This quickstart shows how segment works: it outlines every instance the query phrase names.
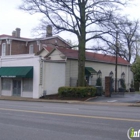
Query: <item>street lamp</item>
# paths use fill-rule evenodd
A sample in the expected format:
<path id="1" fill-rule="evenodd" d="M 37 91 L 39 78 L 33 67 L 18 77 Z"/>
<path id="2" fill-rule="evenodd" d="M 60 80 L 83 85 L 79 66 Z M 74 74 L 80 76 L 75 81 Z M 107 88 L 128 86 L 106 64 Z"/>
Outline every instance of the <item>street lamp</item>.
<path id="1" fill-rule="evenodd" d="M 121 78 L 124 79 L 125 79 L 125 73 L 124 72 L 121 74 Z"/>
<path id="2" fill-rule="evenodd" d="M 113 73 L 112 70 L 109 74 L 110 77 L 113 78 Z"/>
<path id="3" fill-rule="evenodd" d="M 102 76 L 102 72 L 99 70 L 97 73 L 98 77 L 101 77 Z"/>

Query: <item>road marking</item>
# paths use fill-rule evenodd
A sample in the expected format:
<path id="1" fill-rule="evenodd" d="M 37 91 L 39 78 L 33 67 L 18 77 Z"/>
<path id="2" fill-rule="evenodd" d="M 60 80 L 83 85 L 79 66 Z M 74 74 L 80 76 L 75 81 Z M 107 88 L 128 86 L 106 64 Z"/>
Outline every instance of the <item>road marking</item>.
<path id="1" fill-rule="evenodd" d="M 95 119 L 99 119 L 110 120 L 123 121 L 136 122 L 140 122 L 140 120 L 136 119 L 122 118 L 118 118 L 108 117 L 94 116 L 83 115 L 73 114 L 67 114 L 61 113 L 47 112 L 34 111 L 30 110 L 22 110 L 14 109 L 4 108 L 0 108 L 0 110 L 7 111 L 21 112 L 30 113 L 40 114 L 53 115 L 61 116 L 72 117 L 88 118 Z"/>
<path id="2" fill-rule="evenodd" d="M 110 101 L 106 101 L 109 102 L 117 102 L 117 100 L 112 100 Z"/>

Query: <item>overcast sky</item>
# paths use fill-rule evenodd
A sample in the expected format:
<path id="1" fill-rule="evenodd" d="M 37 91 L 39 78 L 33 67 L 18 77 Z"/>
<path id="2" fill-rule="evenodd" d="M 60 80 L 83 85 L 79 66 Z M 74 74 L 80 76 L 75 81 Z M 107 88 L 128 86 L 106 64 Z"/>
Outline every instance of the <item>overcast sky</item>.
<path id="1" fill-rule="evenodd" d="M 0 7 L 0 34 L 6 34 L 11 35 L 13 30 L 18 27 L 21 28 L 21 36 L 23 37 L 27 37 L 32 38 L 34 37 L 32 31 L 32 29 L 36 27 L 39 23 L 39 20 L 41 16 L 39 14 L 37 15 L 31 15 L 25 12 L 18 9 L 18 6 L 21 4 L 22 0 L 1 0 Z M 135 4 L 135 6 L 131 6 L 125 10 L 125 13 L 127 13 L 131 16 L 129 16 L 132 20 L 133 18 L 137 19 L 140 19 L 140 0 L 133 0 L 133 4 Z M 59 35 L 65 39 L 69 39 L 69 36 L 70 34 L 66 36 L 64 33 Z"/>

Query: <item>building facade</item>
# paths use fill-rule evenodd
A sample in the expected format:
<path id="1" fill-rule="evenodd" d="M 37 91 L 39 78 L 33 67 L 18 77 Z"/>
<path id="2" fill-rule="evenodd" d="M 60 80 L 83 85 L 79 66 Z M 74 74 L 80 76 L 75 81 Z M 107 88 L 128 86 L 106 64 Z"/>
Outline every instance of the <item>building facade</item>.
<path id="1" fill-rule="evenodd" d="M 20 37 L 20 28 L 16 28 L 16 30 L 12 32 L 12 35 L 4 35 L 6 34 L 0 35 L 0 56 L 14 55 L 23 54 L 31 54 L 39 52 L 41 49 L 48 46 L 53 47 L 71 47 L 71 45 L 60 37 L 58 36 L 52 36 L 52 35 L 49 31 L 49 34 L 47 29 L 46 32 L 46 37 L 41 38 L 37 38 L 33 39 Z"/>
<path id="2" fill-rule="evenodd" d="M 99 71 L 101 72 L 102 84 L 103 88 L 105 88 L 105 77 L 110 75 L 111 72 L 114 80 L 115 79 L 115 75 L 116 57 L 114 56 L 107 55 L 95 53 L 93 52 L 86 52 L 85 71 L 88 68 L 92 69 L 93 73 L 95 70 L 95 73 L 85 74 L 85 78 L 88 82 L 89 85 L 93 85 L 94 86 L 96 85 L 96 81 L 98 77 L 98 73 Z M 77 85 L 78 71 L 78 52 L 79 51 L 70 49 L 64 48 L 56 48 L 48 54 L 46 55 L 46 59 L 49 58 L 49 60 L 55 61 L 56 60 L 64 61 L 66 62 L 65 73 L 66 71 L 65 77 L 65 86 L 75 86 Z M 117 82 L 118 80 L 117 86 L 118 84 L 117 88 L 121 87 L 120 86 L 119 80 L 122 78 L 122 74 L 124 74 L 125 77 L 126 89 L 129 89 L 130 87 L 131 82 L 133 79 L 133 74 L 131 70 L 131 66 L 129 62 L 128 62 L 122 58 L 118 57 L 117 72 Z"/>
<path id="3" fill-rule="evenodd" d="M 58 92 L 58 88 L 62 86 L 77 86 L 78 72 L 78 50 L 72 50 L 70 45 L 64 40 L 58 36 L 52 36 L 51 32 L 47 30 L 46 38 L 33 39 L 29 39 L 20 37 L 20 29 L 16 27 L 16 30 L 12 32 L 12 36 L 6 35 L 0 35 L 0 91 L 0 95 L 7 96 L 16 96 L 34 98 L 38 98 L 43 95 L 47 95 L 54 94 Z M 85 71 L 85 79 L 89 85 L 94 86 L 96 85 L 96 81 L 99 73 L 100 72 L 102 80 L 102 85 L 105 89 L 105 77 L 110 75 L 110 73 L 114 74 L 113 78 L 115 78 L 115 63 L 116 58 L 115 56 L 100 54 L 92 52 L 86 52 Z M 119 79 L 121 79 L 125 74 L 126 89 L 129 89 L 131 81 L 133 80 L 133 75 L 131 71 L 130 63 L 123 59 L 124 58 L 117 57 L 118 61 L 117 68 L 117 78 L 118 83 L 117 84 L 119 89 Z"/>
<path id="4" fill-rule="evenodd" d="M 1 57 L 0 60 L 0 85 L 1 83 L 0 90 L 0 95 L 5 96 L 15 96 L 33 98 L 38 98 L 46 94 L 48 95 L 57 93 L 59 87 L 65 85 L 65 79 L 62 77 L 65 77 L 65 62 L 57 61 L 53 62 L 47 61 L 43 59 L 39 56 L 37 56 L 33 54 L 26 54 L 22 55 L 17 55 Z"/>
<path id="5" fill-rule="evenodd" d="M 12 32 L 12 35 L 0 35 L 0 90 L 0 95 L 7 96 L 17 96 L 34 98 L 38 98 L 44 94 L 49 94 L 56 93 L 59 87 L 64 85 L 64 80 L 59 81 L 61 77 L 65 77 L 65 63 L 59 62 L 58 61 L 51 63 L 48 61 L 44 61 L 43 56 L 43 52 L 41 51 L 45 49 L 45 55 L 50 52 L 50 51 L 56 47 L 66 47 L 70 48 L 71 47 L 69 43 L 68 43 L 60 37 L 58 36 L 52 36 L 52 30 L 50 30 L 51 27 L 47 27 L 46 31 L 46 35 L 44 38 L 40 38 L 34 39 L 24 38 L 20 36 L 20 28 L 16 28 L 16 30 Z M 57 74 L 60 69 L 61 76 Z M 38 55 L 38 53 L 40 54 L 42 55 Z"/>
<path id="6" fill-rule="evenodd" d="M 40 67 L 39 63 L 39 59 L 41 59 L 37 56 L 32 55 L 34 54 L 29 54 L 25 55 L 17 55 L 1 57 L 0 60 L 0 67 L 1 79 L 0 77 L 1 85 L 1 95 L 8 96 L 17 96 L 34 98 L 38 98 L 39 89 L 39 67 Z M 38 86 L 36 86 L 37 84 Z"/>

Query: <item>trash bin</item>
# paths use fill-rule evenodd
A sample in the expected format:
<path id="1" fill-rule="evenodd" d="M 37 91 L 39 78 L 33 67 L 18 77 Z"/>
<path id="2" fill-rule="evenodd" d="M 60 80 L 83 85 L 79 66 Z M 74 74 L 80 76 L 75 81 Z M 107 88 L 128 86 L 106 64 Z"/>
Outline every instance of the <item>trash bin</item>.
<path id="1" fill-rule="evenodd" d="M 101 86 L 95 86 L 96 88 L 96 96 L 102 96 L 103 92 L 103 87 Z"/>

